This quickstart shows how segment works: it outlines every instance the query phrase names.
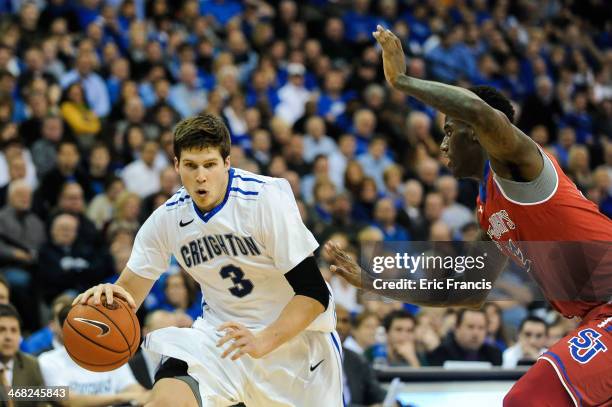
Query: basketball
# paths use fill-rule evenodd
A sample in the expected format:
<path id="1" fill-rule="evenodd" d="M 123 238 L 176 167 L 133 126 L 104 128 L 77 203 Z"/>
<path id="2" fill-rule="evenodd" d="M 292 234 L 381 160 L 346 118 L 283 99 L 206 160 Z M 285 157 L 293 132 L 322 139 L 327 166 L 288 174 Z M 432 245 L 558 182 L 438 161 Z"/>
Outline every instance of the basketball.
<path id="1" fill-rule="evenodd" d="M 80 366 L 88 370 L 96 372 L 104 372 L 116 369 L 126 363 L 135 353 L 140 343 L 140 329 L 139 322 L 135 314 L 126 301 L 115 296 L 112 304 L 108 305 L 103 296 L 100 305 L 78 304 L 71 309 L 63 325 L 63 333 L 65 348 L 72 359 Z"/>

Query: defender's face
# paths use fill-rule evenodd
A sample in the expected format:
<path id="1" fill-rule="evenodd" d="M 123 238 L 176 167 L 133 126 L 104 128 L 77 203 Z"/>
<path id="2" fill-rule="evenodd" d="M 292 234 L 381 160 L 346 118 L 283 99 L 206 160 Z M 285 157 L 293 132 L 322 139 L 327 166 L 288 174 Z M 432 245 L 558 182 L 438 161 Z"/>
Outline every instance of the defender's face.
<path id="1" fill-rule="evenodd" d="M 192 149 L 186 149 L 182 151 L 180 161 L 175 158 L 175 167 L 180 176 L 182 183 L 194 202 L 202 211 L 207 212 L 211 210 L 223 201 L 226 191 L 227 183 L 229 178 L 228 174 L 230 167 L 230 162 L 229 155 L 224 161 L 218 148 L 206 148 L 202 149 L 194 148 Z"/>
<path id="2" fill-rule="evenodd" d="M 440 148 L 442 152 L 448 160 L 446 164 L 449 169 L 456 178 L 462 178 L 474 176 L 479 176 L 482 170 L 484 159 L 483 149 L 475 139 L 473 127 L 463 121 L 446 116 L 444 127 L 445 136 L 441 144 Z"/>

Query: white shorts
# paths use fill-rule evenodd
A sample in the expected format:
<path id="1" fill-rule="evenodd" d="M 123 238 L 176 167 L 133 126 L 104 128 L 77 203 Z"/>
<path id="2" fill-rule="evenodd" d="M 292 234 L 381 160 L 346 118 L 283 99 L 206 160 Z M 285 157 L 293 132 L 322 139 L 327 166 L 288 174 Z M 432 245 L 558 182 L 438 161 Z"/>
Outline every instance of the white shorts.
<path id="1" fill-rule="evenodd" d="M 217 347 L 216 343 L 224 335 L 208 322 L 200 317 L 191 328 L 178 328 L 174 327 L 159 329 L 147 335 L 142 348 L 166 357 L 171 357 L 185 361 L 188 366 L 188 374 L 198 382 L 203 407 L 231 406 L 241 402 L 249 407 L 312 406 L 339 407 L 343 406 L 342 390 L 343 386 L 341 350 L 340 341 L 337 334 L 312 331 L 305 331 L 263 358 L 255 359 L 245 355 L 233 362 L 228 356 L 224 360 L 220 357 L 228 343 L 222 347 Z"/>

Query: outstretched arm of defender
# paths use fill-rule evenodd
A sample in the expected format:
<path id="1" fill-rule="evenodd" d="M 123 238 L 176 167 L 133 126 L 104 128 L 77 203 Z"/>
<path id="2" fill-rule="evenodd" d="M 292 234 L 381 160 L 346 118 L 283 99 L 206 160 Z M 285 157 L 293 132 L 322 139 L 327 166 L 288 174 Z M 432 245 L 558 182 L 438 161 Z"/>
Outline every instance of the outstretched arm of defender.
<path id="1" fill-rule="evenodd" d="M 381 46 L 383 51 L 383 61 L 385 77 L 392 86 L 456 119 L 465 121 L 474 127 L 476 131 L 475 135 L 482 146 L 490 156 L 504 162 L 515 162 L 525 156 L 524 151 L 537 152 L 536 148 L 520 130 L 513 126 L 505 114 L 490 106 L 470 90 L 437 82 L 410 77 L 405 74 L 406 66 L 404 54 L 400 40 L 390 31 L 378 26 L 377 30 L 373 35 Z"/>
<path id="2" fill-rule="evenodd" d="M 325 249 L 332 259 L 331 272 L 343 278 L 353 286 L 388 298 L 423 306 L 439 307 L 460 306 L 478 308 L 484 303 L 491 289 L 471 290 L 454 290 L 454 292 L 447 290 L 412 289 L 398 290 L 378 290 L 373 283 L 375 279 L 360 267 L 358 263 L 337 246 L 333 241 L 326 242 Z M 468 253 L 472 258 L 482 254 L 488 257 L 486 275 L 475 274 L 469 277 L 476 281 L 481 280 L 483 276 L 490 282 L 492 287 L 494 283 L 507 264 L 507 258 L 496 249 L 483 253 L 483 246 L 476 243 L 468 248 Z M 485 235 L 481 233 L 481 240 L 488 240 Z"/>
<path id="3" fill-rule="evenodd" d="M 123 297 L 134 310 L 138 309 L 150 291 L 155 281 L 155 280 L 145 278 L 138 275 L 126 267 L 115 284 L 106 283 L 94 286 L 77 296 L 73 302 L 73 306 L 78 303 L 85 304 L 91 299 L 92 303 L 97 305 L 101 303 L 101 295 L 105 295 L 107 303 L 111 304 L 114 296 Z"/>

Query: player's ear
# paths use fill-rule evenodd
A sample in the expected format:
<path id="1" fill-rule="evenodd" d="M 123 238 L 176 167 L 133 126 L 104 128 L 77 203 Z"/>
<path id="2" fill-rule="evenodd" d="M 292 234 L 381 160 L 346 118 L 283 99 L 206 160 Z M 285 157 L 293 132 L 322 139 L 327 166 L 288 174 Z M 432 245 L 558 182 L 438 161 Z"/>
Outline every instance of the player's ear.
<path id="1" fill-rule="evenodd" d="M 178 172 L 179 170 L 179 161 L 177 157 L 175 155 L 174 160 L 174 166 L 176 171 Z"/>
<path id="2" fill-rule="evenodd" d="M 229 155 L 225 158 L 224 162 L 224 166 L 228 171 L 231 166 L 230 160 L 230 156 Z"/>

